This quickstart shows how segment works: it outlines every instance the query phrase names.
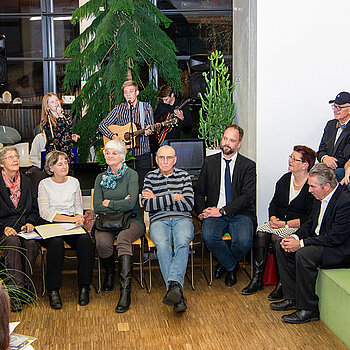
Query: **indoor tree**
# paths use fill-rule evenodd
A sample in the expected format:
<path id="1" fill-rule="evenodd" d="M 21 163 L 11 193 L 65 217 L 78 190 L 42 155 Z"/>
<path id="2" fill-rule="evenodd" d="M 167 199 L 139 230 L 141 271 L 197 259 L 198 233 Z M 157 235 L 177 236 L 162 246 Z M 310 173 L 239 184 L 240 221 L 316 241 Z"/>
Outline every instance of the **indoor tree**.
<path id="1" fill-rule="evenodd" d="M 65 91 L 74 91 L 82 81 L 86 82 L 72 105 L 72 113 L 79 114 L 84 110 L 85 114 L 75 128 L 75 132 L 81 135 L 79 143 L 79 154 L 81 161 L 87 158 L 90 145 L 96 141 L 98 124 L 111 110 L 116 105 L 124 101 L 121 86 L 126 79 L 134 79 L 143 90 L 140 96 L 140 100 L 152 100 L 155 96 L 152 77 L 147 85 L 143 80 L 148 80 L 148 73 L 146 79 L 142 79 L 141 74 L 156 67 L 159 76 L 163 78 L 177 91 L 181 91 L 181 80 L 175 52 L 176 48 L 172 40 L 166 35 L 160 26 L 169 27 L 171 21 L 148 0 L 90 0 L 75 11 L 71 17 L 74 26 L 84 19 L 93 18 L 92 24 L 78 37 L 69 44 L 65 51 L 65 56 L 73 59 L 66 65 L 64 84 Z"/>

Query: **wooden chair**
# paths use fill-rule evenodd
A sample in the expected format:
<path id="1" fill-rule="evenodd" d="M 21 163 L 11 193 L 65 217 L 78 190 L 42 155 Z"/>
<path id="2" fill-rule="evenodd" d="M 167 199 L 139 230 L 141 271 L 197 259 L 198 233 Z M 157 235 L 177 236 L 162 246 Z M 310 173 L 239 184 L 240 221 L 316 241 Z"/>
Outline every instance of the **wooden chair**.
<path id="1" fill-rule="evenodd" d="M 211 251 L 209 251 L 209 279 L 205 271 L 204 264 L 204 255 L 205 245 L 202 241 L 202 259 L 201 266 L 202 272 L 205 278 L 207 283 L 210 287 L 213 281 L 213 255 Z M 248 265 L 248 262 L 246 261 L 245 254 L 242 261 L 242 268 L 249 278 L 252 276 L 252 263 L 250 265 L 251 269 L 251 274 L 249 274 L 246 265 Z M 223 241 L 231 241 L 231 236 L 227 233 L 222 236 Z M 251 254 L 251 262 L 252 262 L 253 256 L 253 248 L 250 250 Z"/>

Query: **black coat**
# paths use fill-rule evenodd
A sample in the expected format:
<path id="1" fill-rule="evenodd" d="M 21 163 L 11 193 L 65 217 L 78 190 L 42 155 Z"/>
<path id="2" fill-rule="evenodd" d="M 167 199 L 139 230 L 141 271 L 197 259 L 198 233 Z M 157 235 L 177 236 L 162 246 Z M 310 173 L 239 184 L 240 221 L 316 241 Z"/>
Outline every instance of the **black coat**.
<path id="1" fill-rule="evenodd" d="M 322 265 L 323 268 L 336 267 L 350 267 L 350 192 L 342 186 L 338 186 L 330 201 L 324 214 L 320 229 L 320 234 L 316 236 L 315 231 L 317 226 L 321 202 L 315 199 L 311 216 L 309 220 L 303 225 L 299 229 L 296 233 L 300 239 L 304 239 L 304 245 L 309 246 L 311 245 L 324 247 Z"/>
<path id="2" fill-rule="evenodd" d="M 18 232 L 20 231 L 21 227 L 27 223 L 30 223 L 36 226 L 39 215 L 36 192 L 29 178 L 22 173 L 20 174 L 21 182 L 21 196 L 17 208 L 15 207 L 10 198 L 10 193 L 5 184 L 1 172 L 0 174 L 0 236 L 4 234 L 5 227 L 13 227 Z M 14 225 L 24 211 L 25 210 L 24 214 L 15 226 Z"/>
<path id="3" fill-rule="evenodd" d="M 281 177 L 277 182 L 275 188 L 275 192 L 269 206 L 269 217 L 274 216 L 283 221 L 287 221 L 295 219 L 300 219 L 300 223 L 301 225 L 307 221 L 311 213 L 313 205 L 314 199 L 313 195 L 309 191 L 309 187 L 306 181 L 304 185 L 297 196 L 289 204 L 289 196 L 291 176 L 291 172 L 288 172 Z"/>
<path id="4" fill-rule="evenodd" d="M 256 209 L 256 166 L 255 162 L 243 156 L 238 153 L 232 177 L 232 201 L 224 207 L 228 217 L 232 217 L 239 214 L 245 215 L 251 219 L 256 227 L 257 226 Z M 195 210 L 198 215 L 207 207 L 215 206 L 216 208 L 219 199 L 221 172 L 221 165 L 222 153 L 217 154 L 206 157 L 195 189 Z"/>
<path id="5" fill-rule="evenodd" d="M 320 163 L 322 158 L 322 157 L 326 155 L 334 157 L 338 160 L 337 167 L 343 168 L 345 164 L 350 157 L 350 121 L 340 135 L 335 145 L 334 143 L 337 132 L 337 120 L 333 119 L 333 120 L 328 121 L 324 130 L 317 154 L 317 158 Z"/>

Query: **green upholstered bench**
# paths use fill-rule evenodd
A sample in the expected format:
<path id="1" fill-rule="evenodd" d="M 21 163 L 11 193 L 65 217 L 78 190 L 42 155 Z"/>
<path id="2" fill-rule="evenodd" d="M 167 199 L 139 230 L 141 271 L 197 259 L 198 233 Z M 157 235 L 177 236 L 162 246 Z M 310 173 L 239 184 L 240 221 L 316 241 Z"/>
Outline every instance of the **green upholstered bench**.
<path id="1" fill-rule="evenodd" d="M 319 269 L 319 272 L 316 284 L 316 292 L 319 297 L 320 318 L 329 329 L 350 349 L 350 269 L 342 268 L 344 269 Z"/>

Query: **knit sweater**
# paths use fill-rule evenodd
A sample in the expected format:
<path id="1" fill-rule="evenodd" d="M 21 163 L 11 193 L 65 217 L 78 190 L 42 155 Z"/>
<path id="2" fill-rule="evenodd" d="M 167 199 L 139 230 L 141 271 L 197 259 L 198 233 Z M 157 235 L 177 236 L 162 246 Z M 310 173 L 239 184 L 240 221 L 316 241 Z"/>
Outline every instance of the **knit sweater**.
<path id="1" fill-rule="evenodd" d="M 132 210 L 134 215 L 129 221 L 138 223 L 140 227 L 144 229 L 144 224 L 139 203 L 139 197 L 138 192 L 139 188 L 138 179 L 138 174 L 132 168 L 127 168 L 125 174 L 120 178 L 116 180 L 117 182 L 115 189 L 107 189 L 102 187 L 101 184 L 102 176 L 107 174 L 107 172 L 102 173 L 97 176 L 95 180 L 93 202 L 94 210 L 96 214 L 111 213 L 118 211 L 127 212 Z M 109 199 L 110 201 L 108 207 L 102 205 L 103 199 Z M 128 200 L 124 198 L 129 195 L 131 196 Z"/>
<path id="2" fill-rule="evenodd" d="M 156 220 L 171 217 L 186 217 L 191 218 L 191 212 L 193 205 L 193 191 L 190 176 L 183 170 L 174 168 L 172 174 L 168 176 L 163 175 L 159 169 L 150 172 L 145 176 L 143 191 L 150 189 L 155 194 L 156 198 L 146 198 L 142 196 L 142 203 L 145 210 L 149 212 L 150 221 L 151 223 Z M 180 200 L 175 201 L 173 193 L 180 193 L 185 197 Z"/>

